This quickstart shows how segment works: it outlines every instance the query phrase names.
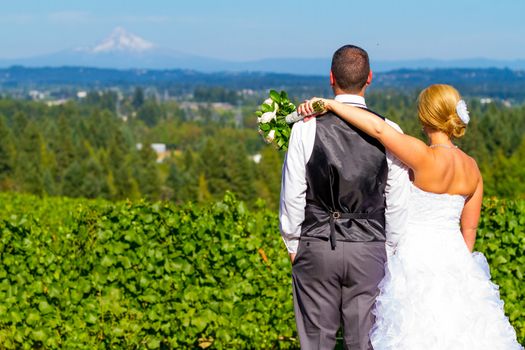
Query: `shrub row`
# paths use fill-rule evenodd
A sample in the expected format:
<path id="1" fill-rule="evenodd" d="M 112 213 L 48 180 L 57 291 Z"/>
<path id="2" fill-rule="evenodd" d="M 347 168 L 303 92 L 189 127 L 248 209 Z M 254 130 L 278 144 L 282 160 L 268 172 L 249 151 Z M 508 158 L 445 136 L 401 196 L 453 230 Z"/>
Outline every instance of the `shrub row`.
<path id="1" fill-rule="evenodd" d="M 489 199 L 484 202 L 475 249 L 484 253 L 491 268 L 492 280 L 500 286 L 500 294 L 505 303 L 505 312 L 516 330 L 520 343 L 525 345 L 525 221 L 525 200 L 518 200 L 514 201 L 508 200 Z"/>
<path id="2" fill-rule="evenodd" d="M 298 348 L 294 324 L 289 261 L 278 231 L 277 215 L 261 207 L 250 212 L 230 194 L 223 201 L 205 206 L 186 205 L 179 207 L 164 203 L 93 201 L 0 194 L 0 348 L 13 349 L 108 349 L 112 348 L 142 349 L 211 348 L 215 349 L 276 348 Z M 525 336 L 525 305 L 523 277 L 525 263 L 524 202 L 509 202 L 490 200 L 485 203 L 477 247 L 486 254 L 491 264 L 494 280 L 501 286 L 507 312 L 523 343 Z"/>

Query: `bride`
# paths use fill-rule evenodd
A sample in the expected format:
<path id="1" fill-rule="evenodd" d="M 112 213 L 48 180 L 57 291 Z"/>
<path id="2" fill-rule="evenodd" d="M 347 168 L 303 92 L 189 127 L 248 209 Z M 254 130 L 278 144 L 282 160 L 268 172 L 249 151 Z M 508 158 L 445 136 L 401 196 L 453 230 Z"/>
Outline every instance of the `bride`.
<path id="1" fill-rule="evenodd" d="M 388 261 L 375 308 L 376 322 L 370 334 L 371 342 L 375 350 L 391 349 L 402 350 L 484 350 L 500 350 L 523 349 L 516 339 L 516 334 L 504 312 L 497 286 L 491 282 L 488 265 L 482 253 L 472 254 L 481 207 L 483 190 L 482 177 L 475 161 L 452 143 L 451 139 L 463 137 L 469 120 L 468 111 L 457 90 L 448 85 L 432 85 L 420 93 L 418 104 L 419 119 L 430 142 L 429 146 L 416 138 L 398 132 L 377 116 L 362 109 L 327 99 L 313 99 L 299 106 L 298 111 L 302 116 L 314 113 L 313 104 L 324 104 L 326 110 L 336 114 L 346 121 L 378 140 L 413 171 L 414 177 L 408 207 L 408 222 L 405 233 L 398 242 L 395 253 Z"/>

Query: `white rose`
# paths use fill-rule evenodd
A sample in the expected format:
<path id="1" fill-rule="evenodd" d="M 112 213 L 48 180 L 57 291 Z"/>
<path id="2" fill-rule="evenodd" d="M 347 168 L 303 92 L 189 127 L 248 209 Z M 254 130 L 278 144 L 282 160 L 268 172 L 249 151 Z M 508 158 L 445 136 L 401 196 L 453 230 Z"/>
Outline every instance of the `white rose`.
<path id="1" fill-rule="evenodd" d="M 274 101 L 270 98 L 266 99 L 263 103 L 272 106 L 274 105 Z M 275 103 L 274 111 L 277 112 L 279 108 L 277 103 Z"/>
<path id="2" fill-rule="evenodd" d="M 275 131 L 273 128 L 268 134 L 266 138 L 266 141 L 269 143 L 273 142 L 275 138 Z"/>
<path id="3" fill-rule="evenodd" d="M 268 123 L 272 120 L 276 119 L 276 112 L 274 111 L 272 112 L 267 112 L 263 114 L 262 114 L 260 118 L 258 118 L 258 122 L 261 123 Z"/>

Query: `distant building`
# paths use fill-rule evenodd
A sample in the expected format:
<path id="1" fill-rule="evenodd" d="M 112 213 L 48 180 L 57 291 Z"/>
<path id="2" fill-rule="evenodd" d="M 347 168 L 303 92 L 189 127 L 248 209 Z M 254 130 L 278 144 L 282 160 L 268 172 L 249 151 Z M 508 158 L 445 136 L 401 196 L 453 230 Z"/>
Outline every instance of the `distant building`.
<path id="1" fill-rule="evenodd" d="M 231 110 L 235 107 L 232 104 L 224 102 L 200 102 L 184 101 L 180 103 L 180 105 L 182 109 L 197 110 L 201 107 L 216 109 L 221 110 Z"/>
<path id="2" fill-rule="evenodd" d="M 77 98 L 82 99 L 87 97 L 87 92 L 85 91 L 78 91 L 77 94 Z"/>
<path id="3" fill-rule="evenodd" d="M 212 108 L 222 110 L 231 110 L 235 107 L 232 104 L 224 102 L 214 102 L 210 104 Z"/>
<path id="4" fill-rule="evenodd" d="M 57 100 L 48 101 L 47 100 L 46 105 L 49 106 L 49 107 L 62 105 L 68 102 L 68 100 L 66 99 L 59 99 Z"/>
<path id="5" fill-rule="evenodd" d="M 157 160 L 156 158 L 157 163 L 161 163 L 167 158 L 170 156 L 170 152 L 167 148 L 166 144 L 162 143 L 152 143 L 150 146 L 155 152 L 157 156 Z M 143 147 L 143 143 L 137 143 L 136 145 L 136 149 L 140 151 Z"/>
<path id="6" fill-rule="evenodd" d="M 166 144 L 160 143 L 154 143 L 150 145 L 156 153 L 157 155 L 157 163 L 161 163 L 167 158 L 170 156 L 170 152 L 167 149 Z"/>
<path id="7" fill-rule="evenodd" d="M 166 148 L 167 150 L 166 144 L 160 143 L 154 143 L 150 145 L 157 153 L 166 152 Z"/>
<path id="8" fill-rule="evenodd" d="M 262 155 L 260 154 L 255 154 L 250 157 L 252 160 L 253 161 L 257 164 L 259 164 L 262 158 Z"/>
<path id="9" fill-rule="evenodd" d="M 44 93 L 37 90 L 30 90 L 29 92 L 29 96 L 34 100 L 43 100 L 45 98 L 45 94 Z"/>

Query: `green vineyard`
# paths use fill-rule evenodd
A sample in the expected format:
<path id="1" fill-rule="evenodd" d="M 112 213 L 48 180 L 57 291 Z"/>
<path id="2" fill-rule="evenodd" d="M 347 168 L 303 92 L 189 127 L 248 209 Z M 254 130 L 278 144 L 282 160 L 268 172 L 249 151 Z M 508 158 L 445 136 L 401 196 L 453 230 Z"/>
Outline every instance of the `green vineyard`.
<path id="1" fill-rule="evenodd" d="M 0 194 L 0 349 L 177 349 L 181 348 L 240 349 L 252 348 L 271 349 L 298 348 L 293 312 L 289 260 L 279 234 L 277 214 L 260 205 L 250 211 L 232 195 L 227 195 L 222 201 L 203 206 L 142 202 L 112 202 L 59 198 L 42 198 L 28 195 Z M 490 199 L 485 201 L 477 248 L 486 254 L 492 269 L 493 279 L 501 288 L 507 314 L 517 331 L 519 340 L 525 343 L 525 231 L 525 201 L 506 201 Z"/>

